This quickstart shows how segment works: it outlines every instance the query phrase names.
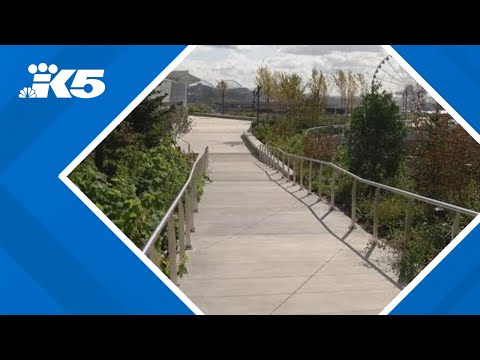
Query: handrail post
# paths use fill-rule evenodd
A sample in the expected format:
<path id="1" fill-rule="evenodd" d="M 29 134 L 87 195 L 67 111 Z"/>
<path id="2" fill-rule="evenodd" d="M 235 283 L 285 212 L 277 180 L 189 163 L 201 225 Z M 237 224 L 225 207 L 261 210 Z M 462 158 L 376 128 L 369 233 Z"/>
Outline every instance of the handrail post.
<path id="1" fill-rule="evenodd" d="M 406 248 L 407 245 L 411 237 L 411 232 L 413 220 L 413 215 L 414 199 L 410 198 L 408 201 L 406 212 L 405 223 L 405 240 L 404 247 Z"/>
<path id="2" fill-rule="evenodd" d="M 291 162 L 291 156 L 289 153 L 287 156 L 287 181 L 290 182 L 290 178 Z"/>
<path id="3" fill-rule="evenodd" d="M 332 168 L 331 183 L 331 197 L 330 206 L 330 210 L 333 210 L 335 207 L 335 188 L 336 184 L 335 183 L 336 181 L 335 176 L 336 178 L 336 173 L 335 169 Z"/>
<path id="4" fill-rule="evenodd" d="M 308 188 L 308 193 L 311 194 L 312 190 L 312 162 L 310 159 L 309 166 L 309 171 Z"/>
<path id="5" fill-rule="evenodd" d="M 192 183 L 192 198 L 193 210 L 194 212 L 198 212 L 198 198 L 197 191 L 198 193 L 197 184 L 197 178 L 198 174 L 195 174 Z"/>
<path id="6" fill-rule="evenodd" d="M 159 266 L 159 263 L 160 255 L 156 248 L 155 247 L 155 242 L 149 249 L 147 253 L 148 258 L 157 266 Z"/>
<path id="7" fill-rule="evenodd" d="M 296 167 L 297 169 L 296 163 L 297 163 L 295 158 L 293 158 L 293 183 L 295 184 L 297 179 L 296 174 Z"/>
<path id="8" fill-rule="evenodd" d="M 286 153 L 283 153 L 282 168 L 282 172 L 285 177 L 287 175 L 285 175 L 286 173 L 285 169 L 286 163 Z"/>
<path id="9" fill-rule="evenodd" d="M 353 229 L 356 227 L 356 213 L 357 187 L 357 183 L 356 179 L 353 179 L 352 188 L 352 195 L 351 214 L 351 223 L 350 228 Z"/>
<path id="10" fill-rule="evenodd" d="M 178 212 L 179 226 L 179 231 L 178 235 L 179 241 L 179 246 L 180 258 L 183 260 L 185 256 L 185 251 L 186 247 L 185 240 L 185 215 L 184 208 L 182 200 L 179 200 L 177 208 Z"/>
<path id="11" fill-rule="evenodd" d="M 209 163 L 209 149 L 208 145 L 205 149 L 205 173 L 208 169 Z"/>
<path id="12" fill-rule="evenodd" d="M 185 207 L 185 235 L 186 233 L 185 246 L 186 250 L 192 250 L 190 233 L 192 232 L 191 228 L 192 224 L 192 217 L 193 215 L 191 211 L 190 199 L 190 195 L 187 189 L 184 195 Z"/>
<path id="13" fill-rule="evenodd" d="M 175 231 L 174 223 L 172 217 L 170 217 L 167 224 L 168 240 L 168 251 L 170 276 L 170 280 L 177 286 L 177 247 Z"/>
<path id="14" fill-rule="evenodd" d="M 190 187 L 190 191 L 187 190 L 189 195 L 189 203 L 190 211 L 191 217 L 190 215 L 191 227 L 190 225 L 191 232 L 195 232 L 194 217 L 194 202 L 193 186 L 191 185 Z"/>
<path id="15" fill-rule="evenodd" d="M 459 212 L 456 212 L 452 228 L 451 239 L 452 240 L 457 236 L 459 232 L 460 214 Z"/>
<path id="16" fill-rule="evenodd" d="M 304 163 L 303 159 L 301 159 L 300 168 L 300 190 L 303 190 L 304 188 L 304 180 L 303 182 L 304 176 Z"/>
<path id="17" fill-rule="evenodd" d="M 374 214 L 373 233 L 373 239 L 375 243 L 378 241 L 378 237 L 379 217 L 379 208 L 380 188 L 377 187 L 375 192 L 374 209 Z"/>
<path id="18" fill-rule="evenodd" d="M 322 190 L 323 172 L 323 164 L 320 164 L 319 174 L 318 181 L 318 195 L 320 201 L 322 198 Z"/>

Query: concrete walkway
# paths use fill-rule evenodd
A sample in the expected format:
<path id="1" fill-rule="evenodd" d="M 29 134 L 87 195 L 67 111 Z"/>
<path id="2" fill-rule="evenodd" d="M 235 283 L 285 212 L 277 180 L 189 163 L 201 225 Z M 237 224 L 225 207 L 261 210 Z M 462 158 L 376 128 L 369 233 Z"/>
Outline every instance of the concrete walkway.
<path id="1" fill-rule="evenodd" d="M 210 151 L 210 175 L 212 182 L 207 184 L 195 221 L 196 232 L 192 234 L 193 250 L 189 251 L 188 273 L 180 281 L 180 289 L 206 314 L 378 314 L 400 291 L 393 283 L 396 275 L 388 270 L 392 255 L 382 250 L 369 247 L 370 235 L 360 228 L 349 230 L 350 219 L 338 210 L 330 211 L 326 203 L 282 178 L 280 174 L 260 163 L 243 144 L 240 135 L 250 127 L 248 121 L 195 117 L 193 131 L 184 138 L 191 142 L 194 151 L 201 151 L 208 144 Z"/>

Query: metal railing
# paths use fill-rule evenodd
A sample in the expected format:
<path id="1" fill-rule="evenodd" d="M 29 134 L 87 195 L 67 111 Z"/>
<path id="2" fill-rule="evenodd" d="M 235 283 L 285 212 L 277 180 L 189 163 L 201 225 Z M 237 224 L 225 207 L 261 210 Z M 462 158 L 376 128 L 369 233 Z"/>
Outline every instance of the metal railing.
<path id="1" fill-rule="evenodd" d="M 177 135 L 177 140 L 181 140 L 183 142 L 187 145 L 187 154 L 190 154 L 191 152 L 191 143 L 178 136 Z"/>
<path id="2" fill-rule="evenodd" d="M 318 196 L 322 200 L 322 187 L 325 178 L 323 175 L 324 168 L 330 168 L 332 172 L 330 178 L 330 209 L 334 209 L 335 205 L 336 180 L 339 174 L 344 174 L 352 179 L 351 214 L 351 228 L 355 227 L 356 221 L 357 183 L 362 183 L 370 186 L 375 187 L 373 223 L 373 240 L 378 242 L 378 235 L 380 206 L 380 192 L 381 190 L 400 195 L 408 199 L 405 222 L 405 237 L 406 241 L 410 240 L 412 227 L 413 211 L 415 201 L 426 203 L 445 210 L 453 211 L 455 215 L 452 226 L 451 235 L 452 240 L 459 234 L 460 216 L 462 214 L 474 217 L 478 215 L 478 212 L 416 194 L 362 178 L 332 163 L 296 155 L 288 153 L 278 148 L 270 146 L 264 144 L 254 145 L 248 135 L 247 138 L 251 145 L 255 147 L 260 161 L 277 170 L 289 181 L 291 180 L 299 185 L 301 190 L 306 189 L 312 194 L 312 170 L 314 166 L 319 166 L 318 179 Z M 308 165 L 308 180 L 305 179 L 306 175 L 304 163 Z"/>
<path id="3" fill-rule="evenodd" d="M 198 211 L 198 195 L 197 190 L 200 179 L 206 172 L 208 168 L 209 154 L 209 150 L 207 145 L 203 154 L 198 156 L 191 169 L 188 179 L 160 222 L 142 248 L 142 252 L 146 254 L 158 267 L 161 260 L 159 252 L 155 245 L 166 226 L 167 228 L 168 248 L 169 270 L 170 278 L 173 283 L 177 284 L 177 278 L 178 262 L 177 255 L 179 254 L 182 260 L 185 255 L 185 250 L 191 249 L 191 244 L 190 233 L 195 231 L 194 220 L 194 213 Z M 178 234 L 175 226 L 174 214 L 178 216 Z"/>
<path id="4" fill-rule="evenodd" d="M 346 127 L 346 125 L 344 124 L 337 124 L 333 125 L 330 125 L 320 126 L 309 128 L 305 130 L 304 135 L 308 135 L 309 132 L 317 130 L 333 129 L 338 130 L 337 134 L 342 132 Z"/>

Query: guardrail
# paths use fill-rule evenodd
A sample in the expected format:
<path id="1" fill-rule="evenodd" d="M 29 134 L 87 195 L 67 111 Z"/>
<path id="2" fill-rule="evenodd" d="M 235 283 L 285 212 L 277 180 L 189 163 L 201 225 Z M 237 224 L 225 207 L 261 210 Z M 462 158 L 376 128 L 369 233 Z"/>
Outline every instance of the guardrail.
<path id="1" fill-rule="evenodd" d="M 167 227 L 169 268 L 170 278 L 173 283 L 177 284 L 177 272 L 178 268 L 177 249 L 181 260 L 185 255 L 185 250 L 191 249 L 190 233 L 195 231 L 194 220 L 194 213 L 198 211 L 198 196 L 197 189 L 200 178 L 208 170 L 209 152 L 207 145 L 203 154 L 198 156 L 191 169 L 188 179 L 160 222 L 142 248 L 142 252 L 146 254 L 158 267 L 160 259 L 159 253 L 155 245 L 163 230 Z M 175 213 L 178 218 L 178 239 L 174 218 Z"/>
<path id="2" fill-rule="evenodd" d="M 451 237 L 452 241 L 459 232 L 460 214 L 464 214 L 473 217 L 478 216 L 478 212 L 416 194 L 362 178 L 332 163 L 296 155 L 288 153 L 278 148 L 266 145 L 262 143 L 255 145 L 247 135 L 246 137 L 249 143 L 257 149 L 259 160 L 282 173 L 288 181 L 292 180 L 293 182 L 298 184 L 302 190 L 307 189 L 309 193 L 312 193 L 312 172 L 313 166 L 319 166 L 318 185 L 318 195 L 321 200 L 322 196 L 322 185 L 324 182 L 323 169 L 326 167 L 331 169 L 332 173 L 330 177 L 330 208 L 333 209 L 335 205 L 336 179 L 339 173 L 344 174 L 353 179 L 352 186 L 351 213 L 351 223 L 350 227 L 354 229 L 356 222 L 356 207 L 357 183 L 361 183 L 375 187 L 373 226 L 373 240 L 378 242 L 379 213 L 380 191 L 382 190 L 403 196 L 409 199 L 406 212 L 405 227 L 405 239 L 408 241 L 411 235 L 414 202 L 417 201 L 429 204 L 445 210 L 453 211 L 455 215 L 452 226 Z M 304 181 L 306 176 L 304 163 L 308 164 L 308 180 Z"/>

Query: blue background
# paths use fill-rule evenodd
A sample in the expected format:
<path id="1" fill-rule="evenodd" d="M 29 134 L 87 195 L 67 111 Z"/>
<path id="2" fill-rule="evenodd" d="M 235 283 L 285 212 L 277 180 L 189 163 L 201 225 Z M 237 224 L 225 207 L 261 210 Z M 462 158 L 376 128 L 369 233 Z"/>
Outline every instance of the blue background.
<path id="1" fill-rule="evenodd" d="M 1 46 L 2 82 L 0 89 L 0 282 L 0 314 L 192 314 L 190 310 L 96 217 L 58 178 L 59 173 L 184 49 L 184 45 L 172 46 Z M 95 99 L 57 99 L 50 90 L 49 99 L 21 99 L 17 97 L 20 89 L 31 86 L 33 77 L 27 70 L 29 64 L 54 63 L 61 69 L 104 69 L 105 92 Z"/>
<path id="2" fill-rule="evenodd" d="M 3 65 L 0 95 L 0 314 L 191 314 L 190 310 L 85 206 L 58 178 L 58 174 L 159 74 L 186 46 L 0 46 L 0 61 Z M 476 228 L 393 310 L 391 314 L 480 314 L 480 230 Z M 417 72 L 468 122 L 478 131 L 480 127 L 480 108 L 477 103 L 480 92 L 480 46 L 393 46 Z M 18 99 L 18 90 L 31 85 L 33 76 L 27 72 L 29 64 L 54 63 L 61 69 L 105 69 L 106 91 L 96 99 L 56 99 L 51 91 L 48 99 Z"/>
<path id="3" fill-rule="evenodd" d="M 430 274 L 425 277 L 409 295 L 393 310 L 390 314 L 480 314 L 480 230 L 477 226 Z M 416 46 L 408 45 L 392 46 L 477 132 L 480 128 L 480 107 L 478 103 L 480 92 L 480 46 L 461 46 L 457 45 L 447 46 L 443 45 L 429 46 L 422 45 Z"/>

